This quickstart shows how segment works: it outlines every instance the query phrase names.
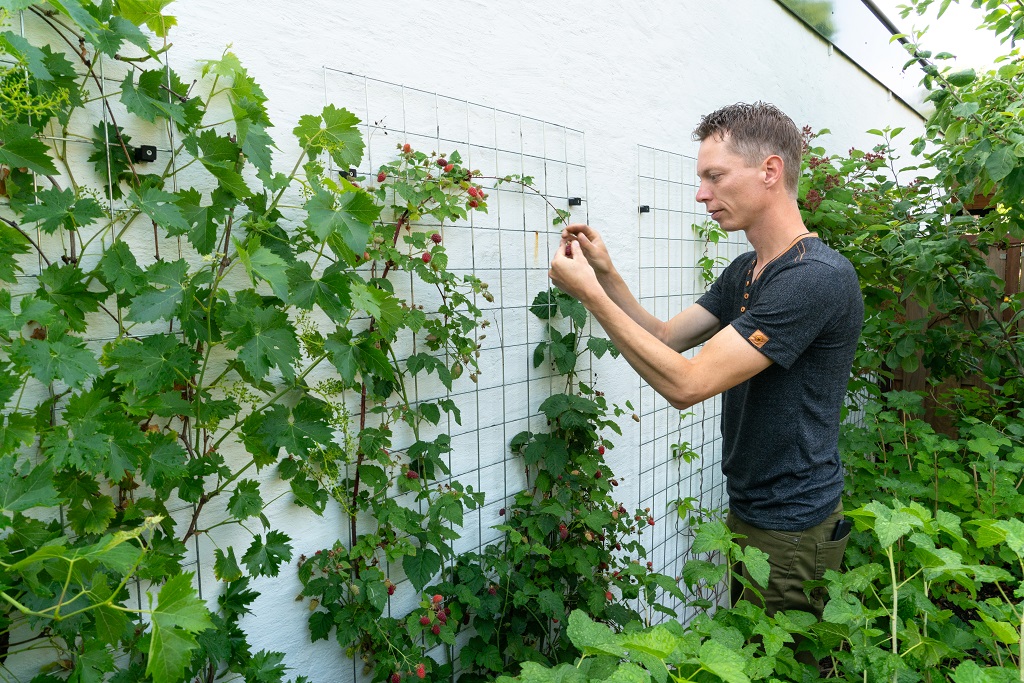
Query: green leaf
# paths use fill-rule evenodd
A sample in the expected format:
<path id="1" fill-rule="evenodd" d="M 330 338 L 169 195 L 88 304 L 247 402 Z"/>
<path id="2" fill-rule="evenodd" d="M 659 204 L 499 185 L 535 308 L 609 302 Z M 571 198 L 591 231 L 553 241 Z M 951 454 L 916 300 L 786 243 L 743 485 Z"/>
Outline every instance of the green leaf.
<path id="1" fill-rule="evenodd" d="M 28 240 L 20 233 L 0 221 L 0 281 L 12 283 L 16 281 L 17 274 L 24 272 L 16 260 L 17 255 L 28 253 L 30 249 Z"/>
<path id="2" fill-rule="evenodd" d="M 177 124 L 179 128 L 186 129 L 198 122 L 201 112 L 195 99 L 182 101 L 188 89 L 180 81 L 176 75 L 172 75 L 169 83 L 166 69 L 148 70 L 139 75 L 137 88 L 133 81 L 134 71 L 129 71 L 122 82 L 122 91 L 121 100 L 128 111 L 151 123 L 155 123 L 158 118 L 166 118 Z"/>
<path id="3" fill-rule="evenodd" d="M 89 379 L 99 374 L 100 368 L 96 359 L 80 339 L 70 336 L 61 336 L 54 339 L 27 339 L 17 338 L 11 346 L 11 358 L 17 365 L 29 369 L 34 377 L 45 385 L 58 380 L 74 388 L 79 388 Z"/>
<path id="4" fill-rule="evenodd" d="M 162 14 L 161 11 L 174 0 L 117 0 L 116 10 L 119 14 L 133 24 L 140 27 L 143 23 L 158 37 L 166 37 L 170 28 L 178 24 L 175 17 Z"/>
<path id="5" fill-rule="evenodd" d="M 17 123 L 8 123 L 0 126 L 0 163 L 16 168 L 24 167 L 35 173 L 46 175 L 57 175 L 58 171 L 49 155 L 47 145 L 35 137 L 37 131 L 29 125 Z"/>
<path id="6" fill-rule="evenodd" d="M 146 273 L 138 265 L 135 257 L 126 243 L 122 241 L 117 241 L 104 251 L 99 263 L 97 269 L 111 292 L 116 292 L 120 298 L 123 294 L 129 297 L 138 293 L 147 283 Z"/>
<path id="7" fill-rule="evenodd" d="M 286 313 L 278 309 L 239 305 L 232 310 L 230 324 L 242 323 L 226 340 L 229 348 L 238 350 L 238 357 L 248 372 L 257 380 L 262 380 L 275 366 L 288 382 L 295 378 L 293 363 L 298 359 L 300 351 L 293 328 Z"/>
<path id="8" fill-rule="evenodd" d="M 217 579 L 226 582 L 235 581 L 242 578 L 242 571 L 238 564 L 233 547 L 229 546 L 226 553 L 220 548 L 215 548 L 215 553 L 214 572 Z"/>
<path id="9" fill-rule="evenodd" d="M 333 105 L 327 105 L 320 116 L 308 115 L 302 116 L 294 132 L 300 143 L 307 151 L 310 157 L 315 157 L 325 150 L 339 166 L 346 169 L 353 166 L 358 166 L 362 158 L 364 143 L 358 128 L 360 121 L 355 115 L 343 108 L 339 109 Z"/>
<path id="10" fill-rule="evenodd" d="M 278 530 L 270 530 L 267 535 L 266 544 L 258 535 L 254 539 L 242 559 L 251 575 L 270 576 L 278 576 L 282 563 L 291 560 L 292 551 L 288 536 Z"/>
<path id="11" fill-rule="evenodd" d="M 237 144 L 224 135 L 218 135 L 213 129 L 206 129 L 196 138 L 192 137 L 185 139 L 190 152 L 197 156 L 200 162 L 218 181 L 221 188 L 236 198 L 242 198 L 251 196 L 252 192 L 248 187 L 240 173 L 236 169 L 240 158 L 241 150 Z"/>
<path id="12" fill-rule="evenodd" d="M 306 226 L 323 242 L 333 235 L 340 236 L 347 248 L 355 255 L 361 255 L 365 250 L 372 224 L 379 216 L 382 208 L 376 204 L 368 193 L 357 190 L 344 193 L 339 197 L 321 188 L 310 198 L 304 207 L 307 213 Z"/>
<path id="13" fill-rule="evenodd" d="M 567 634 L 574 645 L 585 655 L 609 655 L 617 657 L 625 657 L 626 651 L 609 628 L 604 625 L 596 623 L 583 611 L 576 609 L 569 615 Z"/>
<path id="14" fill-rule="evenodd" d="M 976 71 L 972 68 L 969 68 L 950 73 L 946 76 L 946 80 L 954 87 L 963 87 L 972 83 L 976 78 Z"/>
<path id="15" fill-rule="evenodd" d="M 171 320 L 175 318 L 183 299 L 188 265 L 184 258 L 174 262 L 158 261 L 148 268 L 149 280 L 156 286 L 150 286 L 132 299 L 128 313 L 129 319 L 138 322 L 150 322 L 162 319 Z"/>
<path id="16" fill-rule="evenodd" d="M 52 466 L 45 462 L 33 468 L 27 459 L 19 465 L 17 456 L 12 454 L 0 457 L 0 510 L 4 513 L 21 512 L 36 507 L 53 507 L 59 503 L 60 499 L 53 485 L 53 473 Z"/>
<path id="17" fill-rule="evenodd" d="M 763 587 L 767 587 L 770 572 L 769 555 L 763 551 L 751 545 L 744 548 L 740 561 L 742 561 L 754 582 Z"/>
<path id="18" fill-rule="evenodd" d="M 749 679 L 744 672 L 744 659 L 742 655 L 713 640 L 708 640 L 701 644 L 698 656 L 701 666 L 727 683 L 749 683 Z"/>
<path id="19" fill-rule="evenodd" d="M 990 177 L 993 181 L 998 182 L 1007 177 L 1017 164 L 1017 158 L 1013 151 L 1012 147 L 1008 145 L 1004 145 L 996 148 L 988 157 L 985 162 L 985 167 Z"/>
<path id="20" fill-rule="evenodd" d="M 194 634 L 213 626 L 209 613 L 192 588 L 192 574 L 179 574 L 169 578 L 160 591 L 151 615 L 151 637 L 146 674 L 152 676 L 155 683 L 173 683 L 180 680 L 196 646 Z M 151 606 L 153 598 L 151 592 L 148 596 Z"/>
<path id="21" fill-rule="evenodd" d="M 36 196 L 38 203 L 27 207 L 23 218 L 27 222 L 38 222 L 38 227 L 44 232 L 51 234 L 61 228 L 72 230 L 89 225 L 106 214 L 93 198 L 76 198 L 74 191 L 69 188 L 62 190 L 54 188 L 37 191 Z"/>
<path id="22" fill-rule="evenodd" d="M 415 554 L 404 556 L 402 562 L 403 568 L 415 590 L 420 591 L 425 587 L 440 570 L 442 564 L 440 555 L 432 549 L 422 547 L 417 549 Z"/>
<path id="23" fill-rule="evenodd" d="M 263 509 L 264 503 L 260 492 L 259 483 L 252 480 L 244 479 L 239 481 L 229 500 L 227 508 L 230 514 L 237 520 L 242 520 L 259 515 Z"/>
<path id="24" fill-rule="evenodd" d="M 232 239 L 237 252 L 254 286 L 258 284 L 257 278 L 267 281 L 276 295 L 283 300 L 287 300 L 289 293 L 288 266 L 282 258 L 261 245 L 258 237 L 254 237 L 249 241 L 248 245 L 244 245 L 236 239 Z"/>
<path id="25" fill-rule="evenodd" d="M 147 187 L 140 196 L 133 187 L 129 192 L 129 199 L 156 224 L 166 229 L 170 235 L 184 234 L 189 231 L 190 227 L 176 203 L 179 199 L 178 195 L 166 192 L 152 187 Z"/>
<path id="26" fill-rule="evenodd" d="M 200 358 L 191 347 L 187 346 L 174 336 L 167 334 L 155 334 L 139 340 L 124 338 L 106 352 L 105 361 L 108 365 L 118 365 L 114 378 L 116 382 L 136 387 L 141 395 L 158 393 L 172 388 L 176 382 L 184 382 L 198 371 Z"/>
<path id="27" fill-rule="evenodd" d="M 85 331 L 85 314 L 98 310 L 100 302 L 107 297 L 103 292 L 90 291 L 88 284 L 88 275 L 74 264 L 64 265 L 55 262 L 43 270 L 38 279 L 39 288 L 37 292 L 38 298 L 53 303 L 66 316 L 68 324 L 73 331 Z"/>
<path id="28" fill-rule="evenodd" d="M 18 62 L 26 67 L 31 77 L 37 81 L 52 81 L 53 77 L 46 66 L 46 56 L 44 52 L 19 35 L 7 31 L 0 33 L 0 54 L 6 53 L 16 58 Z"/>

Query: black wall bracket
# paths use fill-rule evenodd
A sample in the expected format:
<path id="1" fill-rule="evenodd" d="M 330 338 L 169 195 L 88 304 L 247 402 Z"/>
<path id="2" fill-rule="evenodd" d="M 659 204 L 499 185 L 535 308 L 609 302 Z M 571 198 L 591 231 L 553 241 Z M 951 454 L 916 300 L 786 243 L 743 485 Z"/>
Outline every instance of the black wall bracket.
<path id="1" fill-rule="evenodd" d="M 153 162 L 157 159 L 157 150 L 155 146 L 149 145 L 141 145 L 134 148 L 133 155 L 133 159 L 136 163 Z"/>

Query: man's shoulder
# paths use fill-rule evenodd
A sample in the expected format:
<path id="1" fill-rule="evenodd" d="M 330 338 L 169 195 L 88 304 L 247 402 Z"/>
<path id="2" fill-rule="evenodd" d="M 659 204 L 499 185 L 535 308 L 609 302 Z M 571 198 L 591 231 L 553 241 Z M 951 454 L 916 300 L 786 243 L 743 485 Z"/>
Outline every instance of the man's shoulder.
<path id="1" fill-rule="evenodd" d="M 802 250 L 794 258 L 791 265 L 795 267 L 801 267 L 801 277 L 821 277 L 834 278 L 838 276 L 843 276 L 847 278 L 857 279 L 856 271 L 852 263 L 842 254 L 829 246 L 819 239 L 807 240 L 806 249 Z"/>

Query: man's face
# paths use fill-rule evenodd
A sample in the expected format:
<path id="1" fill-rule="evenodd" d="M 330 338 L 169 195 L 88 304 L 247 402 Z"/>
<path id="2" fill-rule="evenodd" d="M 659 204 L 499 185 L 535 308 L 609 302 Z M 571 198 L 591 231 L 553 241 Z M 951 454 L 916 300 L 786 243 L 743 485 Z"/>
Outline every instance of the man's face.
<path id="1" fill-rule="evenodd" d="M 710 136 L 701 142 L 697 158 L 697 171 L 700 181 L 696 201 L 703 203 L 711 216 L 726 231 L 744 230 L 750 227 L 761 213 L 761 201 L 764 189 L 764 176 L 759 166 L 750 166 L 742 156 L 732 150 L 727 136 L 723 139 Z"/>

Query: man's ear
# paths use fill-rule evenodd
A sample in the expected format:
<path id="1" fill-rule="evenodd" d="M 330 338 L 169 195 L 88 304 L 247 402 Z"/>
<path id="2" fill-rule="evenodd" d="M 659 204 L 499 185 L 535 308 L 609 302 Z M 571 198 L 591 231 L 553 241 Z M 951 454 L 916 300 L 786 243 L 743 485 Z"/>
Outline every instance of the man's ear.
<path id="1" fill-rule="evenodd" d="M 762 168 L 764 175 L 765 189 L 769 189 L 776 185 L 784 182 L 783 178 L 784 162 L 780 156 L 776 155 L 771 155 L 764 160 Z"/>

